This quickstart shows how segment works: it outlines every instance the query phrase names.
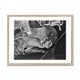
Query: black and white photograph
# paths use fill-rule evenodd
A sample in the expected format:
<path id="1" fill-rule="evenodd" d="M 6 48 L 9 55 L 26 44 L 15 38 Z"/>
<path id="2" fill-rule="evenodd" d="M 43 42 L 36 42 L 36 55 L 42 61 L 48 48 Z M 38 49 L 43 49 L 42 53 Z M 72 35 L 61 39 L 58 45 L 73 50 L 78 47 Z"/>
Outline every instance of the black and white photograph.
<path id="1" fill-rule="evenodd" d="M 55 16 L 51 16 L 47 17 L 43 16 L 29 16 L 31 15 L 27 16 L 23 17 L 25 16 L 8 16 L 8 23 L 9 33 L 8 33 L 10 38 L 9 40 L 10 44 L 9 47 L 10 51 L 9 50 L 8 59 L 9 63 L 13 63 L 14 65 L 14 63 L 18 64 L 19 63 L 23 64 L 24 62 L 24 64 L 31 63 L 37 63 L 35 64 L 40 63 L 38 64 L 45 63 L 53 64 L 58 63 L 56 64 L 60 63 L 64 64 L 62 63 L 71 63 L 71 56 L 72 58 L 71 53 L 71 17 L 73 16 L 57 16 L 59 17 Z M 12 46 L 14 47 L 10 47 L 10 46 Z"/>
<path id="2" fill-rule="evenodd" d="M 45 60 L 50 59 L 66 59 L 66 21 L 62 20 L 57 21 L 59 20 L 31 20 L 27 21 L 21 20 L 23 21 L 14 21 L 14 58 L 15 60 L 20 59 L 47 59 Z"/>

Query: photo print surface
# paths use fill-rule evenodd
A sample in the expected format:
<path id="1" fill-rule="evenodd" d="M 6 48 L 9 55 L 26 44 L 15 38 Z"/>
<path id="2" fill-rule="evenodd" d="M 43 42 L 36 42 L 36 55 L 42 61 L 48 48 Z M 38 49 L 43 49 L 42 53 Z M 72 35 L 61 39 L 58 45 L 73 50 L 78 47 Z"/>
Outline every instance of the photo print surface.
<path id="1" fill-rule="evenodd" d="M 14 60 L 66 60 L 66 20 L 14 20 Z"/>

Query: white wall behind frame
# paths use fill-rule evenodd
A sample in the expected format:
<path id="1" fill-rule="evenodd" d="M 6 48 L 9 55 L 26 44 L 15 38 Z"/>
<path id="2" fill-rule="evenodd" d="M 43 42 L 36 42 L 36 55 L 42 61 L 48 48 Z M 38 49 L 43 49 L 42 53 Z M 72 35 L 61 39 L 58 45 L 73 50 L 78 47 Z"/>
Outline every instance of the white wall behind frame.
<path id="1" fill-rule="evenodd" d="M 80 32 L 80 26 L 79 28 L 80 24 L 79 25 L 80 21 L 80 4 L 79 0 L 0 0 L 0 55 L 1 53 L 0 58 L 0 80 L 6 80 L 4 79 L 13 80 L 35 80 L 33 79 L 38 80 L 61 80 L 59 79 L 64 80 L 64 79 L 66 80 L 70 79 L 70 80 L 74 79 L 75 80 L 77 78 L 79 80 L 80 80 L 80 75 L 79 77 L 80 73 L 80 49 L 79 44 L 80 46 L 80 40 L 79 36 Z M 7 66 L 7 14 L 55 14 L 53 15 L 58 14 L 73 14 L 74 16 L 74 66 Z"/>

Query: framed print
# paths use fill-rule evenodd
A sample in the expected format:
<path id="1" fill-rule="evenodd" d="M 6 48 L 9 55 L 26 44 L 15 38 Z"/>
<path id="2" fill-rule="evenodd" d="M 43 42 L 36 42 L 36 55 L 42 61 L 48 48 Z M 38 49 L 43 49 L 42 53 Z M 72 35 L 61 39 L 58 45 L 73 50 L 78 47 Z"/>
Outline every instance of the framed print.
<path id="1" fill-rule="evenodd" d="M 10 65 L 73 65 L 73 15 L 8 15 L 7 18 L 7 64 Z"/>

